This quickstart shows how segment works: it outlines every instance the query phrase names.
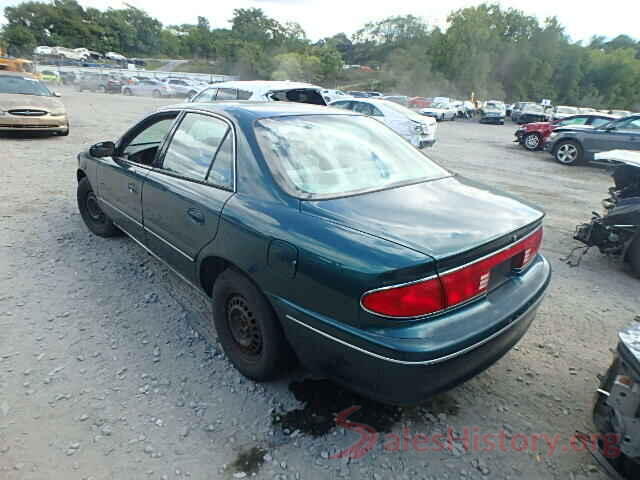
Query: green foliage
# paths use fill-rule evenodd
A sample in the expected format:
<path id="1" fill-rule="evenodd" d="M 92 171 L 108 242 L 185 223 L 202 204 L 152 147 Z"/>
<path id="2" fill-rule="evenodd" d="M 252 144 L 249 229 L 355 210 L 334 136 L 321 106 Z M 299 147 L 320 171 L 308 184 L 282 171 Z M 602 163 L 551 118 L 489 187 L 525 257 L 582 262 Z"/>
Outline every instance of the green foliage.
<path id="1" fill-rule="evenodd" d="M 572 43 L 555 17 L 542 21 L 519 10 L 486 3 L 454 11 L 449 16 L 446 30 L 431 27 L 414 15 L 395 16 L 366 24 L 352 36 L 340 33 L 312 44 L 299 24 L 279 22 L 258 8 L 235 9 L 228 28 L 212 28 L 207 18 L 198 17 L 195 24 L 164 26 L 141 10 L 129 5 L 124 8 L 101 10 L 81 7 L 76 0 L 54 0 L 49 2 L 29 1 L 4 9 L 7 22 L 0 33 L 0 43 L 7 46 L 11 54 L 26 56 L 38 45 L 84 47 L 102 52 L 115 51 L 128 56 L 153 56 L 194 59 L 182 67 L 194 71 L 235 74 L 245 79 L 264 78 L 305 81 L 334 86 L 356 86 L 410 95 L 436 95 L 503 99 L 508 101 L 552 99 L 555 103 L 640 110 L 640 42 L 627 35 L 620 35 L 612 39 L 594 36 L 588 44 Z M 374 72 L 343 71 L 343 64 L 370 66 Z"/>

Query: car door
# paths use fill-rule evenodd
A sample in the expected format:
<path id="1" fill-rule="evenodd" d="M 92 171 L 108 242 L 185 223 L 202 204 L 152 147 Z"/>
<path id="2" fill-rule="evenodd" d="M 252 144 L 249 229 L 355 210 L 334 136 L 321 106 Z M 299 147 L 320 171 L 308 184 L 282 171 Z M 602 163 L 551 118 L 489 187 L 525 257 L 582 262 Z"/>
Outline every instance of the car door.
<path id="1" fill-rule="evenodd" d="M 200 251 L 216 236 L 220 214 L 227 200 L 233 195 L 235 188 L 235 135 L 231 123 L 224 118 L 205 113 L 187 112 L 182 117 L 152 171 L 147 174 L 142 195 L 143 214 L 147 245 L 155 253 L 166 261 L 177 271 L 190 280 L 196 280 L 195 263 Z"/>
<path id="2" fill-rule="evenodd" d="M 638 129 L 640 128 L 640 117 L 627 117 L 608 124 L 603 127 L 595 129 L 587 134 L 583 142 L 583 146 L 588 152 L 593 153 L 616 149 L 625 149 L 638 150 L 640 147 L 637 142 Z"/>
<path id="3" fill-rule="evenodd" d="M 640 150 L 640 116 L 638 117 L 632 117 L 628 118 L 626 122 L 617 130 L 623 137 L 622 142 L 623 140 L 624 149 L 633 150 Z"/>
<path id="4" fill-rule="evenodd" d="M 97 163 L 98 195 L 105 211 L 120 228 L 140 242 L 144 243 L 143 221 L 141 199 L 144 179 L 151 170 L 152 165 L 178 114 L 177 112 L 162 112 L 146 118 L 127 133 L 120 141 L 117 146 L 115 155 L 111 157 L 100 158 Z"/>

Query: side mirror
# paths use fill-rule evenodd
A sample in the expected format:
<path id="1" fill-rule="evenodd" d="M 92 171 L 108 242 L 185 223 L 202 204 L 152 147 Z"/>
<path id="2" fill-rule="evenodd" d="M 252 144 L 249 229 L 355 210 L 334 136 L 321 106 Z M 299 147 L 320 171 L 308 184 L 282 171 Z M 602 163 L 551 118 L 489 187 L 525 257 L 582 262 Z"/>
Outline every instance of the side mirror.
<path id="1" fill-rule="evenodd" d="M 106 142 L 101 142 L 94 145 L 90 147 L 89 152 L 91 156 L 99 158 L 106 157 L 112 157 L 115 153 L 115 146 L 114 142 L 110 141 L 104 141 Z"/>

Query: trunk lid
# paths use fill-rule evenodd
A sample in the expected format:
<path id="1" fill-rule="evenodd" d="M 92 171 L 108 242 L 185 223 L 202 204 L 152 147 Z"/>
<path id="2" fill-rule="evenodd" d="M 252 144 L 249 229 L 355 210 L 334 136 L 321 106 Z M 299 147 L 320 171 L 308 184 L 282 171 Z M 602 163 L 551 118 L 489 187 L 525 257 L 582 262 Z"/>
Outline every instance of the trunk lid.
<path id="1" fill-rule="evenodd" d="M 412 185 L 337 199 L 306 201 L 301 201 L 301 212 L 323 217 L 346 226 L 393 242 L 430 256 L 439 261 L 455 258 L 459 264 L 469 260 L 469 252 L 474 257 L 479 257 L 521 238 L 529 231 L 528 227 L 538 223 L 544 215 L 542 211 L 511 196 L 457 176 Z M 447 268 L 452 266 L 447 260 Z"/>

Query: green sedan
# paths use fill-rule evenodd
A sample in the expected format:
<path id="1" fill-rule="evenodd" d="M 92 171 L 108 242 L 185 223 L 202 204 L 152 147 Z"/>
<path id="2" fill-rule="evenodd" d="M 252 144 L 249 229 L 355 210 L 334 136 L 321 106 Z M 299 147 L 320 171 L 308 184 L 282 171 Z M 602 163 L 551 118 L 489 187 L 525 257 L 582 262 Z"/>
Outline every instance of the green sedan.
<path id="1" fill-rule="evenodd" d="M 223 102 L 170 106 L 148 116 L 115 141 L 100 142 L 78 156 L 77 197 L 81 215 L 90 231 L 105 238 L 124 233 L 213 301 L 209 332 L 210 341 L 217 337 L 231 362 L 247 377 L 260 382 L 275 379 L 300 362 L 313 373 L 326 376 L 373 399 L 395 404 L 416 404 L 481 372 L 509 351 L 529 328 L 552 276 L 548 262 L 539 253 L 544 212 L 507 194 L 455 175 L 435 163 L 395 132 L 374 119 L 350 111 L 293 103 Z"/>

